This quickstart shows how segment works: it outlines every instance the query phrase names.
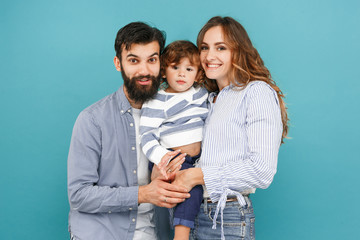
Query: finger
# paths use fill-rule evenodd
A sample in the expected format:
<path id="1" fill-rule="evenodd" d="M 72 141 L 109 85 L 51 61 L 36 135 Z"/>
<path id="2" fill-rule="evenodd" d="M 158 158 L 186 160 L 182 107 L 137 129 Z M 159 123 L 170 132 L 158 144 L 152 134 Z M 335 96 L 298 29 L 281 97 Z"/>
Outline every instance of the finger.
<path id="1" fill-rule="evenodd" d="M 168 194 L 167 200 L 166 198 L 167 202 L 166 200 L 167 203 L 176 204 L 183 202 L 186 199 L 190 197 L 190 194 L 188 193 L 171 192 L 170 192 L 166 194 Z"/>
<path id="2" fill-rule="evenodd" d="M 164 157 L 166 156 L 164 163 L 163 163 L 165 166 L 169 164 L 170 160 L 172 160 L 172 158 L 179 154 L 181 151 L 179 148 L 178 150 L 172 151 L 167 153 Z"/>
<path id="3" fill-rule="evenodd" d="M 182 164 L 185 160 L 186 153 L 184 153 L 180 155 L 174 159 L 168 164 L 167 168 L 169 171 L 169 169 L 173 170 L 173 169 L 177 168 L 177 166 Z"/>
<path id="4" fill-rule="evenodd" d="M 175 207 L 177 204 L 166 203 L 164 202 L 159 204 L 160 207 L 171 208 Z"/>
<path id="5" fill-rule="evenodd" d="M 166 197 L 166 201 L 163 201 L 167 204 L 173 204 L 175 205 L 184 201 L 185 201 L 185 198 L 176 198 Z"/>
<path id="6" fill-rule="evenodd" d="M 175 185 L 168 182 L 159 178 L 157 178 L 157 180 L 152 182 L 155 184 L 158 194 L 158 196 L 164 196 L 177 198 L 181 198 L 181 199 L 190 197 L 190 195 L 188 192 L 187 188 L 186 188 L 182 186 Z"/>

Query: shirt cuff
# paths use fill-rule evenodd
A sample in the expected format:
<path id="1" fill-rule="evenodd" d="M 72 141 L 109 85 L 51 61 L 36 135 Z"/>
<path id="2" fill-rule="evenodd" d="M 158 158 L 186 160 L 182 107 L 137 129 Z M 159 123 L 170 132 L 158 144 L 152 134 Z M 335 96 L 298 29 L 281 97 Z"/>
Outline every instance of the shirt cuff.
<path id="1" fill-rule="evenodd" d="M 133 186 L 129 187 L 124 188 L 126 189 L 124 193 L 124 191 L 119 191 L 122 193 L 118 195 L 118 204 L 117 204 L 120 209 L 113 209 L 116 211 L 121 211 L 136 210 L 138 207 L 138 194 L 139 186 Z"/>
<path id="2" fill-rule="evenodd" d="M 228 185 L 227 180 L 224 175 L 223 169 L 218 166 L 211 166 L 209 167 L 203 167 L 201 168 L 203 172 L 205 185 L 210 197 L 212 202 L 218 202 L 225 188 L 226 189 Z"/>

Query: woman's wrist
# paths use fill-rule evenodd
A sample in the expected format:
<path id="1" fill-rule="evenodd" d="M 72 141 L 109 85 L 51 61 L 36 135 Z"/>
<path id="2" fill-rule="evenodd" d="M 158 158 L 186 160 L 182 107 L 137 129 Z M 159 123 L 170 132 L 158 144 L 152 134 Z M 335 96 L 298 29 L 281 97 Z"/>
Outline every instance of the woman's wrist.
<path id="1" fill-rule="evenodd" d="M 193 187 L 197 185 L 204 185 L 204 176 L 201 168 L 190 168 L 188 173 L 190 182 L 192 183 Z"/>

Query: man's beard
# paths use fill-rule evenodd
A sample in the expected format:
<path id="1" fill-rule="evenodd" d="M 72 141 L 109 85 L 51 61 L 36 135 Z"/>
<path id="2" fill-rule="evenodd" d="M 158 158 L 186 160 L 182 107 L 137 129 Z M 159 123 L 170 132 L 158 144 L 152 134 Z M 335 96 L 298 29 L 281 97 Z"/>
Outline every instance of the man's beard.
<path id="1" fill-rule="evenodd" d="M 160 83 L 160 74 L 156 77 L 152 75 L 143 75 L 131 78 L 131 79 L 127 77 L 123 67 L 121 65 L 122 69 L 121 73 L 127 91 L 128 97 L 136 103 L 143 103 L 148 100 L 149 100 L 157 93 Z M 146 78 L 150 80 L 152 84 L 148 85 L 141 85 L 136 82 L 139 80 L 143 79 Z"/>

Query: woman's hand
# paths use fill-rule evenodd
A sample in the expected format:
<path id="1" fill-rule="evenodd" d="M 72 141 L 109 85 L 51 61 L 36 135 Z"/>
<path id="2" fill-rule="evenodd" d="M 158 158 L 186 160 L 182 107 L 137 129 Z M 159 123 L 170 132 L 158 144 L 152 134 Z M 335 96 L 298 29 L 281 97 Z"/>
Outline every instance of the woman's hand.
<path id="1" fill-rule="evenodd" d="M 182 153 L 184 154 L 181 154 L 174 159 L 164 168 L 165 170 L 166 176 L 163 175 L 157 165 L 154 165 L 151 176 L 151 180 L 155 180 L 154 179 L 159 177 L 162 179 L 169 180 L 167 179 L 172 178 L 173 173 L 177 173 L 180 169 L 182 165 L 182 164 L 185 160 L 186 153 Z M 179 153 L 178 151 L 175 155 Z"/>
<path id="2" fill-rule="evenodd" d="M 201 168 L 188 168 L 190 169 L 183 170 L 176 173 L 175 178 L 172 182 L 172 184 L 177 186 L 182 187 L 188 190 L 189 192 L 194 186 L 199 185 L 204 185 L 203 174 Z"/>

